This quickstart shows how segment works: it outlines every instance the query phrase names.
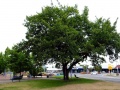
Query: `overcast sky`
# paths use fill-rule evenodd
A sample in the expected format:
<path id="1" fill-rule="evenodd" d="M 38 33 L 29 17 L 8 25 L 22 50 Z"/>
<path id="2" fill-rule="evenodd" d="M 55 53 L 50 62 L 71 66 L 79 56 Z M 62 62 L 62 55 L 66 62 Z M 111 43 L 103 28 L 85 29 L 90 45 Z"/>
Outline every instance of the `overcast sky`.
<path id="1" fill-rule="evenodd" d="M 7 46 L 10 47 L 11 47 L 15 44 L 19 42 L 23 39 L 25 39 L 25 34 L 27 30 L 28 29 L 24 27 L 23 24 L 27 14 L 27 16 L 36 14 L 36 12 L 40 12 L 41 11 L 41 7 L 43 7 L 51 4 L 51 0 L 0 0 L 0 51 L 4 51 Z M 74 6 L 76 4 L 78 5 L 78 9 L 79 9 L 81 13 L 84 8 L 84 6 L 88 6 L 89 10 L 89 16 L 90 20 L 95 20 L 96 18 L 94 17 L 102 17 L 108 19 L 106 18 L 110 18 L 111 22 L 113 22 L 117 19 L 116 18 L 120 16 L 120 10 L 119 12 L 120 6 L 120 1 L 118 0 L 59 0 L 61 4 L 66 5 Z M 120 21 L 118 20 L 117 28 L 119 32 L 119 26 Z M 56 4 L 56 0 L 52 0 L 54 4 Z"/>
<path id="2" fill-rule="evenodd" d="M 36 14 L 36 12 L 40 12 L 41 11 L 41 7 L 43 7 L 51 4 L 51 0 L 0 0 L 0 52 L 5 50 L 7 46 L 11 48 L 14 44 L 18 43 L 23 39 L 25 39 L 25 34 L 27 30 L 28 29 L 24 27 L 23 24 L 26 17 L 27 16 Z M 120 32 L 120 19 L 119 21 L 120 13 L 120 0 L 59 0 L 62 5 L 67 5 L 74 6 L 76 4 L 78 5 L 78 9 L 79 9 L 81 13 L 84 8 L 84 6 L 88 6 L 89 10 L 89 19 L 91 20 L 95 20 L 96 18 L 94 17 L 102 17 L 108 19 L 106 18 L 110 18 L 110 19 L 112 23 L 116 20 L 117 16 L 119 18 L 118 20 L 117 27 L 117 31 Z M 52 0 L 54 4 L 56 4 L 56 0 Z"/>

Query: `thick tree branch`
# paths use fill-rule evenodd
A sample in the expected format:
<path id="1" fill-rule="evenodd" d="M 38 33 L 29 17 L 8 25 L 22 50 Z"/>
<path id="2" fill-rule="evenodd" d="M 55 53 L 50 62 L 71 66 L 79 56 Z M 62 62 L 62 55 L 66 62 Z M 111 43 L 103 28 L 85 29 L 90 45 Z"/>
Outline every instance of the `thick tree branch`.
<path id="1" fill-rule="evenodd" d="M 79 60 L 77 60 L 71 63 L 69 68 L 68 69 L 69 72 L 73 67 L 75 65 L 79 62 L 80 62 L 80 58 Z"/>

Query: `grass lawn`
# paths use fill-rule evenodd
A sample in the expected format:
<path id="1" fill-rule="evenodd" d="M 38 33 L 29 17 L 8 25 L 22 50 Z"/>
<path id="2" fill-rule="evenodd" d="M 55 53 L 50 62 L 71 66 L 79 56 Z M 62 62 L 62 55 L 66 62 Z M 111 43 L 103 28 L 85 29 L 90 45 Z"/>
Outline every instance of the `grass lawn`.
<path id="1" fill-rule="evenodd" d="M 99 88 L 100 84 L 102 87 L 102 82 L 104 87 L 105 83 L 105 82 L 100 81 L 96 80 L 85 79 L 81 78 L 75 79 L 77 78 L 73 78 L 68 81 L 64 81 L 59 78 L 63 78 L 61 77 L 53 77 L 58 79 L 42 79 L 32 80 L 17 82 L 2 84 L 0 84 L 0 90 L 61 90 L 63 87 L 63 90 L 93 90 L 90 85 L 94 85 L 96 86 L 96 84 L 99 84 L 99 86 L 97 86 Z M 99 90 L 120 90 L 120 89 L 109 89 L 105 88 L 105 89 L 96 89 Z M 114 84 L 108 83 L 108 87 L 109 86 Z M 88 87 L 89 87 L 88 89 L 84 89 L 84 88 Z M 78 88 L 79 89 L 76 89 L 74 88 Z M 79 88 L 83 88 L 83 89 L 81 89 Z M 94 90 L 96 90 L 95 88 Z"/>
<path id="2" fill-rule="evenodd" d="M 33 90 L 46 88 L 50 88 L 62 86 L 71 84 L 86 83 L 94 83 L 99 81 L 87 79 L 71 79 L 68 81 L 64 81 L 59 78 L 62 78 L 62 76 L 60 77 L 53 77 L 58 79 L 45 79 L 31 80 L 26 81 L 16 82 L 5 84 L 1 84 L 0 86 L 0 90 L 25 90 L 23 89 L 28 90 L 26 89 L 31 90 L 32 89 Z"/>

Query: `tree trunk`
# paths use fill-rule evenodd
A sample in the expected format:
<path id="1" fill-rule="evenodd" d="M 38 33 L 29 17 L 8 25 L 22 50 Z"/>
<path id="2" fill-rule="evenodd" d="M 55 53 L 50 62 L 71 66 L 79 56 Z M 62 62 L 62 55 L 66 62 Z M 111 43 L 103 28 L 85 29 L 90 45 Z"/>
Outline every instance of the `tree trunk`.
<path id="1" fill-rule="evenodd" d="M 63 64 L 63 72 L 64 78 L 62 79 L 66 80 L 69 80 L 69 72 L 67 68 L 67 64 Z"/>
<path id="2" fill-rule="evenodd" d="M 81 60 L 76 60 L 76 61 L 70 64 L 69 68 L 67 68 L 68 63 L 67 65 L 67 63 L 62 64 L 63 68 L 63 72 L 64 78 L 62 79 L 67 80 L 69 80 L 69 73 L 74 65 L 75 65 Z"/>

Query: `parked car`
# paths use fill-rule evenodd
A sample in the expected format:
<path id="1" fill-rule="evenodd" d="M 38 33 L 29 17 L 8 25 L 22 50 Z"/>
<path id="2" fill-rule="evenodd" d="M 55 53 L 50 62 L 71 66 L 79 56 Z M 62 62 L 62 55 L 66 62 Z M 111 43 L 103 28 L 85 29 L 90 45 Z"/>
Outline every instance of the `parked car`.
<path id="1" fill-rule="evenodd" d="M 92 73 L 91 71 L 91 75 L 97 75 L 99 73 L 97 71 L 93 71 Z"/>

